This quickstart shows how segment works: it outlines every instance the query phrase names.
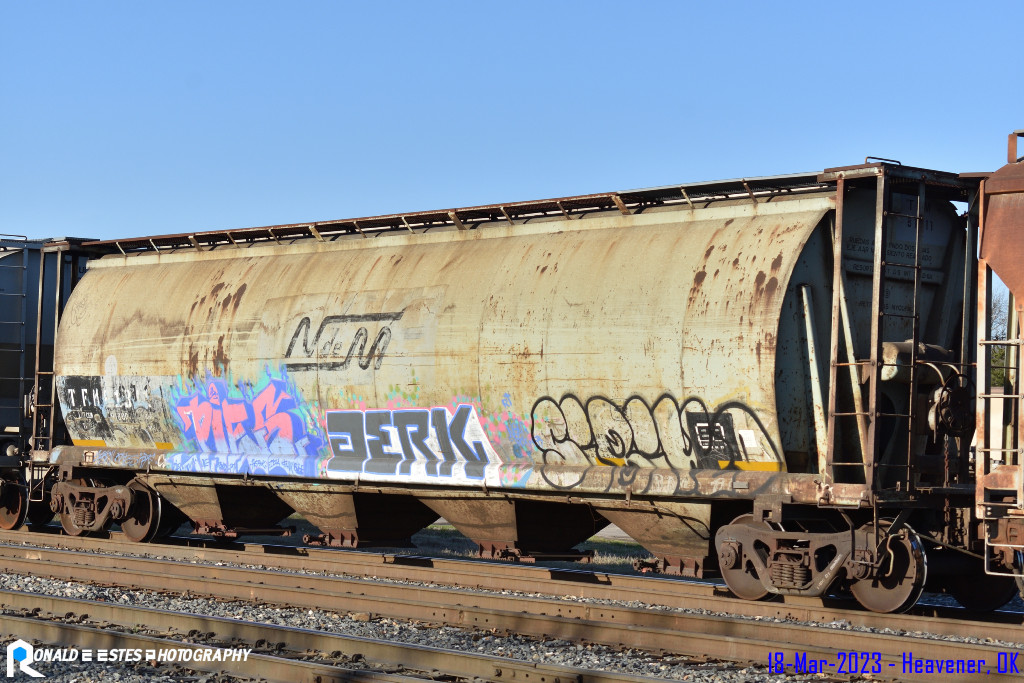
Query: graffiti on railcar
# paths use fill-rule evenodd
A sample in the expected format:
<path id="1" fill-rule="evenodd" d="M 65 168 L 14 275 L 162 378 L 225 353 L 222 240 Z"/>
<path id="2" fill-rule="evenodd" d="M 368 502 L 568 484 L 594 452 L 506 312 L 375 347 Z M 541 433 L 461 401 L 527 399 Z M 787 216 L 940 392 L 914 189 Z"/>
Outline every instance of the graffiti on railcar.
<path id="1" fill-rule="evenodd" d="M 123 377 L 112 374 L 103 376 L 68 376 L 57 378 L 57 388 L 68 431 L 76 441 L 97 441 L 118 443 L 124 446 L 169 448 L 170 444 L 160 440 L 167 415 L 158 384 L 148 377 Z"/>
<path id="2" fill-rule="evenodd" d="M 70 376 L 58 378 L 58 390 L 64 414 L 65 425 L 74 439 L 105 440 L 112 438 L 113 432 L 103 412 L 104 404 L 101 377 L 91 376 Z"/>
<path id="3" fill-rule="evenodd" d="M 493 438 L 508 441 L 514 457 L 518 460 L 529 460 L 534 449 L 529 426 L 525 419 L 513 413 L 513 403 L 510 393 L 504 393 L 501 403 L 502 411 L 485 421 Z"/>
<path id="4" fill-rule="evenodd" d="M 100 449 L 93 452 L 93 463 L 97 466 L 127 468 L 139 470 L 150 469 L 162 469 L 166 468 L 165 453 L 137 452 L 127 452 L 116 450 Z"/>
<path id="5" fill-rule="evenodd" d="M 472 406 L 490 444 L 496 445 L 500 456 L 506 462 L 531 461 L 532 454 L 535 449 L 529 435 L 529 427 L 525 419 L 514 412 L 511 395 L 506 392 L 502 397 L 498 406 L 494 408 L 494 400 L 485 400 L 481 397 L 464 394 L 455 395 L 446 405 L 453 414 L 462 405 Z"/>
<path id="6" fill-rule="evenodd" d="M 364 371 L 372 366 L 379 371 L 392 335 L 391 328 L 388 324 L 402 319 L 403 310 L 376 314 L 346 315 L 333 315 L 322 318 L 311 343 L 309 337 L 312 324 L 310 317 L 303 317 L 297 324 L 288 344 L 283 365 L 288 369 L 297 371 L 317 369 L 326 370 L 347 370 L 353 361 Z M 380 323 L 368 351 L 367 346 L 370 339 L 369 327 L 360 323 Z"/>
<path id="7" fill-rule="evenodd" d="M 512 395 L 506 392 L 502 396 L 499 410 L 490 410 L 484 406 L 489 403 L 481 397 L 472 397 L 468 395 L 457 395 L 447 403 L 450 413 L 456 414 L 460 405 L 467 404 L 472 406 L 486 435 L 485 442 L 493 446 L 504 463 L 497 468 L 499 485 L 510 487 L 524 487 L 532 474 L 532 453 L 535 448 L 530 437 L 529 427 L 524 418 L 514 413 Z M 385 405 L 387 409 L 415 408 L 419 405 L 420 383 L 416 371 L 412 369 L 410 383 L 405 387 L 391 385 Z M 344 397 L 350 408 L 366 411 L 366 404 L 358 397 Z"/>
<path id="8" fill-rule="evenodd" d="M 472 406 L 489 443 L 493 446 L 505 463 L 531 463 L 535 447 L 530 436 L 530 429 L 526 418 L 514 412 L 512 395 L 505 391 L 496 407 L 494 399 L 460 393 L 442 404 L 454 415 L 462 404 Z M 420 390 L 422 383 L 415 369 L 411 369 L 408 383 L 390 385 L 381 409 L 393 410 L 409 408 L 421 408 Z M 341 392 L 339 406 L 350 410 L 361 411 L 368 410 L 367 396 L 355 393 Z"/>
<path id="9" fill-rule="evenodd" d="M 539 487 L 567 491 L 584 489 L 589 492 L 598 492 L 620 494 L 629 492 L 633 495 L 652 495 L 682 498 L 730 498 L 754 496 L 764 493 L 771 494 L 777 484 L 788 476 L 785 472 L 772 470 L 763 478 L 752 479 L 745 477 L 739 479 L 743 474 L 739 469 L 721 470 L 688 470 L 661 468 L 618 467 L 593 464 L 580 467 L 565 467 L 545 465 L 537 468 L 537 475 L 544 485 Z M 735 484 L 738 480 L 743 482 L 743 487 L 738 490 Z"/>
<path id="10" fill-rule="evenodd" d="M 158 453 L 125 451 L 113 449 L 98 449 L 91 452 L 94 466 L 126 468 L 138 470 L 164 470 L 202 474 L 242 474 L 272 476 L 286 476 L 312 478 L 324 475 L 323 458 L 304 454 L 276 454 L 254 453 L 240 454 L 175 451 L 167 451 Z"/>
<path id="11" fill-rule="evenodd" d="M 326 430 L 333 457 L 327 464 L 328 472 L 340 476 L 346 473 L 362 473 L 380 475 L 424 475 L 428 477 L 483 479 L 488 464 L 502 462 L 485 435 L 475 406 L 459 403 L 451 410 L 445 407 L 423 408 L 406 408 L 394 410 L 327 410 L 326 415 Z"/>
<path id="12" fill-rule="evenodd" d="M 257 385 L 243 383 L 233 386 L 221 379 L 208 379 L 190 383 L 197 388 L 176 397 L 173 404 L 182 438 L 189 450 L 208 453 L 280 454 L 317 455 L 325 444 L 316 421 L 302 401 L 284 370 L 275 374 L 268 369 L 263 380 Z"/>
<path id="13" fill-rule="evenodd" d="M 543 462 L 554 464 L 591 464 L 612 466 L 661 467 L 672 469 L 741 469 L 748 463 L 765 461 L 782 462 L 781 455 L 755 412 L 740 402 L 727 402 L 712 410 L 699 398 L 689 398 L 681 404 L 670 394 L 663 394 L 652 406 L 645 399 L 635 396 L 619 404 L 604 397 L 596 396 L 583 401 L 569 393 L 557 401 L 550 397 L 541 398 L 534 404 L 532 437 L 535 444 L 543 453 Z M 745 414 L 747 425 L 753 424 L 757 429 L 737 429 L 734 423 L 733 410 Z"/>
<path id="14" fill-rule="evenodd" d="M 165 468 L 173 471 L 214 474 L 244 474 L 270 476 L 283 476 L 312 478 L 324 475 L 323 458 L 313 455 L 279 453 L 246 453 L 242 455 L 223 453 L 173 451 L 164 454 Z"/>
<path id="15" fill-rule="evenodd" d="M 141 470 L 163 470 L 201 474 L 238 474 L 303 477 L 311 478 L 323 475 L 322 459 L 315 456 L 295 454 L 251 454 L 201 453 L 178 451 L 169 451 L 158 453 L 123 451 L 112 449 L 98 449 L 91 452 L 95 466 L 126 468 Z M 57 464 L 56 456 L 52 456 L 51 463 Z"/>

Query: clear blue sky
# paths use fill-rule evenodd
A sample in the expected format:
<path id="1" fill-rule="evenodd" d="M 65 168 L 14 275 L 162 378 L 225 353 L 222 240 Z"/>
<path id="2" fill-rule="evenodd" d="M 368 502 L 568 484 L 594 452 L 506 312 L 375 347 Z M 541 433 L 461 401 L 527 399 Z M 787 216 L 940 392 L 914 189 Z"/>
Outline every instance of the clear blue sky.
<path id="1" fill-rule="evenodd" d="M 1024 126 L 1023 3 L 903 2 L 558 3 L 434 2 L 18 2 L 0 0 L 0 232 L 33 236 L 76 235 L 113 238 L 331 219 L 636 188 L 684 182 L 807 171 L 860 162 L 868 154 L 951 171 L 993 170 L 1004 163 L 1006 133 Z"/>

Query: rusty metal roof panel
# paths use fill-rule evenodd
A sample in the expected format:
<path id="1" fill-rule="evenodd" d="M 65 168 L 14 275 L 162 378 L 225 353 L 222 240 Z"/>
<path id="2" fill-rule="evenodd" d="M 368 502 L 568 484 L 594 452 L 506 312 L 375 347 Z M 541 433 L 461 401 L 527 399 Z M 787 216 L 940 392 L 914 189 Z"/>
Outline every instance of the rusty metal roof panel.
<path id="1" fill-rule="evenodd" d="M 95 251 L 125 254 L 140 252 L 187 248 L 203 249 L 225 244 L 245 244 L 300 239 L 322 240 L 345 235 L 414 230 L 446 225 L 466 227 L 470 224 L 505 222 L 512 223 L 543 217 L 572 217 L 581 213 L 616 209 L 626 214 L 657 205 L 691 204 L 695 200 L 708 201 L 747 196 L 752 197 L 827 189 L 829 183 L 822 183 L 812 172 L 753 178 L 691 183 L 625 191 L 427 211 L 291 224 L 90 241 L 84 245 Z"/>

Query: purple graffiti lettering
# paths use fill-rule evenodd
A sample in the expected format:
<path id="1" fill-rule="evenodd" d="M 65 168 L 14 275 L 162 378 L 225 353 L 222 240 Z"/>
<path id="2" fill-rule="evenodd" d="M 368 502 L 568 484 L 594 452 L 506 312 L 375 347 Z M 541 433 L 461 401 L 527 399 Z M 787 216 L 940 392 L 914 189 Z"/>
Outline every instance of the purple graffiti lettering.
<path id="1" fill-rule="evenodd" d="M 205 384 L 205 389 L 182 397 L 176 403 L 175 408 L 181 423 L 183 438 L 194 441 L 201 452 L 239 453 L 317 454 L 323 442 L 319 436 L 308 431 L 299 409 L 299 404 L 290 392 L 286 379 L 272 378 L 250 398 L 241 388 L 242 398 L 230 397 L 228 385 L 223 380 L 214 380 Z"/>

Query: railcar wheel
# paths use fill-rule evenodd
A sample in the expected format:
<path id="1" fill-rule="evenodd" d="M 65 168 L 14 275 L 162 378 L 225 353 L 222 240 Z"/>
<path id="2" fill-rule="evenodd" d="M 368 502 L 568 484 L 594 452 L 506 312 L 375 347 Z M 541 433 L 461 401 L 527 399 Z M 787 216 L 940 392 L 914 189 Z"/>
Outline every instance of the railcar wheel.
<path id="1" fill-rule="evenodd" d="M 177 532 L 181 525 L 188 521 L 188 518 L 169 502 L 161 498 L 161 518 L 159 526 L 153 539 L 162 539 L 170 536 Z"/>
<path id="2" fill-rule="evenodd" d="M 27 522 L 29 526 L 37 528 L 47 525 L 54 520 L 55 514 L 50 508 L 48 502 L 35 502 L 29 504 L 27 516 Z"/>
<path id="3" fill-rule="evenodd" d="M 55 514 L 51 507 L 50 502 L 51 495 L 54 478 L 52 473 L 48 473 L 41 482 L 42 492 L 42 500 L 32 501 L 30 499 L 27 516 L 27 522 L 30 528 L 37 529 L 45 526 L 51 523 L 55 519 Z"/>
<path id="4" fill-rule="evenodd" d="M 927 576 L 927 561 L 923 545 L 918 535 L 908 526 L 904 526 L 897 534 L 889 536 L 883 541 L 880 575 L 853 583 L 850 589 L 855 599 L 868 610 L 880 613 L 903 613 L 915 604 L 922 594 Z M 873 536 L 875 525 L 869 524 L 862 528 Z"/>
<path id="5" fill-rule="evenodd" d="M 63 512 L 58 516 L 64 533 L 69 536 L 76 537 L 86 535 L 88 530 L 76 526 L 72 517 L 68 512 Z"/>
<path id="6" fill-rule="evenodd" d="M 965 609 L 982 612 L 992 611 L 1004 606 L 1017 595 L 1018 591 L 1017 581 L 1012 577 L 987 575 L 981 572 L 956 577 L 955 582 L 950 584 L 947 590 Z"/>
<path id="7" fill-rule="evenodd" d="M 2 483 L 2 491 L 0 491 L 0 528 L 7 530 L 13 530 L 23 525 L 29 508 L 28 499 L 28 490 L 23 480 L 19 478 L 5 478 Z"/>
<path id="8" fill-rule="evenodd" d="M 1024 552 L 1018 550 L 1015 553 L 1015 558 L 1013 566 L 1015 586 L 1016 585 L 1019 597 L 1024 598 Z"/>
<path id="9" fill-rule="evenodd" d="M 129 481 L 128 487 L 133 493 L 133 499 L 128 518 L 121 522 L 121 529 L 127 539 L 134 542 L 148 542 L 156 536 L 160 528 L 162 507 L 160 496 L 138 480 Z"/>
<path id="10" fill-rule="evenodd" d="M 720 560 L 720 570 L 728 588 L 733 594 L 742 599 L 755 601 L 765 598 L 769 592 L 763 585 L 750 561 L 744 561 L 742 556 L 722 558 L 722 554 L 734 552 L 730 549 L 724 548 L 719 548 Z M 733 520 L 730 525 L 743 525 L 759 528 L 762 526 L 756 522 L 751 514 L 744 514 Z"/>

